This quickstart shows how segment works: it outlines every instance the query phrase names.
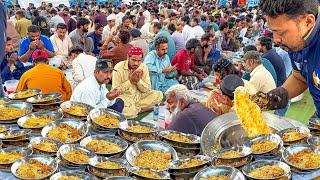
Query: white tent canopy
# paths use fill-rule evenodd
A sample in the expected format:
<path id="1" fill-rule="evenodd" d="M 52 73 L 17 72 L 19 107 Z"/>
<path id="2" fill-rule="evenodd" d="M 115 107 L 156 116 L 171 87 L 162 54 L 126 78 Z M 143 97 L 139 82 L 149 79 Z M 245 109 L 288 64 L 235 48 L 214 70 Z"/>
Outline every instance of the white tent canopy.
<path id="1" fill-rule="evenodd" d="M 38 7 L 40 6 L 42 2 L 51 3 L 52 3 L 53 7 L 55 7 L 59 5 L 60 4 L 64 4 L 64 5 L 69 7 L 70 5 L 69 0 L 18 0 L 19 4 L 20 4 L 21 8 L 27 8 L 29 5 L 29 3 L 32 3 L 36 6 L 34 7 Z"/>

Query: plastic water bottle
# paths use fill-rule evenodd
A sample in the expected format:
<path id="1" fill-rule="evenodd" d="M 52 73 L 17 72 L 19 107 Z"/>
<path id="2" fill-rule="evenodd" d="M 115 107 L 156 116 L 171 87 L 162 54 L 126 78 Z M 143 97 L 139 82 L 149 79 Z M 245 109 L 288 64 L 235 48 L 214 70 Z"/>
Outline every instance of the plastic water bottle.
<path id="1" fill-rule="evenodd" d="M 158 121 L 159 115 L 159 104 L 155 104 L 153 110 L 153 119 L 154 121 Z"/>

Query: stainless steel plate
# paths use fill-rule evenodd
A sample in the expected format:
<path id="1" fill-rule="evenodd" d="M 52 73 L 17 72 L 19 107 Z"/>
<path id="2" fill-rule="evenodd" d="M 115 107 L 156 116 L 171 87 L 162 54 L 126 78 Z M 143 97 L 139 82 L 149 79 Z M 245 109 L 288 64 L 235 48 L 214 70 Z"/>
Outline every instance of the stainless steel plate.
<path id="1" fill-rule="evenodd" d="M 235 168 L 227 166 L 211 166 L 197 173 L 193 180 L 201 180 L 202 178 L 205 179 L 209 178 L 211 176 L 227 176 L 231 178 L 229 179 L 236 180 L 245 180 L 245 178 L 243 174 L 238 170 Z"/>
<path id="2" fill-rule="evenodd" d="M 196 168 L 200 166 L 202 166 L 208 163 L 211 163 L 211 158 L 207 156 L 199 155 L 189 158 L 181 158 L 177 160 L 171 162 L 169 166 L 169 169 L 172 170 L 179 170 L 183 169 Z M 191 160 L 194 159 L 203 160 L 204 162 L 196 166 L 184 168 L 180 168 L 179 166 L 184 163 Z"/>
<path id="3" fill-rule="evenodd" d="M 320 136 L 312 136 L 308 138 L 307 142 L 308 144 L 316 147 L 316 148 L 320 148 Z"/>
<path id="4" fill-rule="evenodd" d="M 61 94 L 59 93 L 50 93 L 48 94 L 42 94 L 32 97 L 28 98 L 26 101 L 26 102 L 36 104 L 42 104 L 51 103 L 51 101 L 56 100 L 60 98 L 61 98 Z M 52 98 L 52 100 L 43 101 L 39 102 L 35 102 L 38 100 L 44 99 L 45 98 Z"/>
<path id="5" fill-rule="evenodd" d="M 0 139 L 3 140 L 21 140 L 22 138 L 26 138 L 27 136 L 31 134 L 31 130 L 23 129 L 19 130 L 18 129 L 14 130 L 9 130 L 2 133 L 0 133 Z M 15 136 L 13 137 L 5 137 L 11 134 L 15 134 Z"/>
<path id="6" fill-rule="evenodd" d="M 92 135 L 87 137 L 82 140 L 81 140 L 80 144 L 81 146 L 86 147 L 87 144 L 93 140 L 103 140 L 114 143 L 120 146 L 121 150 L 122 151 L 110 153 L 103 153 L 95 152 L 96 154 L 101 155 L 113 156 L 113 155 L 124 152 L 128 147 L 128 143 L 124 140 L 116 136 L 106 135 Z"/>
<path id="7" fill-rule="evenodd" d="M 268 165 L 273 166 L 275 165 L 280 167 L 284 171 L 284 175 L 279 177 L 271 178 L 272 179 L 279 179 L 287 177 L 289 177 L 288 179 L 290 178 L 291 172 L 290 168 L 287 164 L 280 161 L 266 160 L 259 160 L 261 161 L 256 161 L 244 166 L 242 169 L 243 174 L 249 178 L 254 179 L 268 179 L 266 178 L 259 178 L 251 177 L 249 174 L 249 173 L 258 168 L 260 168 Z"/>
<path id="8" fill-rule="evenodd" d="M 69 115 L 80 117 L 87 117 L 87 115 L 83 116 L 75 115 L 77 114 L 72 114 L 68 112 L 66 112 L 66 109 L 76 105 L 80 105 L 86 108 L 89 116 L 89 112 L 93 109 L 94 109 L 93 107 L 87 104 L 81 103 L 81 102 L 65 101 L 67 102 L 63 102 L 60 106 L 60 107 L 64 113 L 71 114 Z"/>
<path id="9" fill-rule="evenodd" d="M 250 147 L 244 146 L 237 146 L 239 147 L 224 148 L 217 150 L 213 151 L 211 155 L 213 157 L 217 159 L 220 159 L 229 160 L 243 158 L 248 156 L 251 155 L 252 152 Z M 233 151 L 241 152 L 243 155 L 239 157 L 231 158 L 223 158 L 222 159 L 221 154 L 232 150 Z"/>
<path id="10" fill-rule="evenodd" d="M 195 145 L 200 144 L 200 137 L 196 135 L 191 134 L 187 134 L 176 131 L 170 130 L 163 130 L 165 131 L 160 131 L 158 135 L 160 137 L 160 141 L 162 139 L 164 139 L 168 141 L 178 142 L 178 143 L 190 145 Z M 186 137 L 192 141 L 190 142 L 182 142 L 173 140 L 166 137 L 165 136 L 169 134 L 173 134 L 171 133 L 178 134 L 179 134 Z"/>
<path id="11" fill-rule="evenodd" d="M 177 153 L 176 152 L 174 148 L 160 141 L 139 141 L 139 142 L 132 144 L 127 150 L 125 156 L 130 165 L 135 166 L 134 161 L 135 159 L 142 151 L 147 150 L 157 150 L 168 153 L 171 153 L 172 159 L 172 161 L 174 161 L 178 159 Z"/>
<path id="12" fill-rule="evenodd" d="M 124 131 L 129 133 L 138 134 L 146 134 L 155 133 L 159 131 L 160 129 L 159 127 L 153 124 L 139 121 L 125 121 L 120 123 L 120 127 L 119 127 L 121 131 Z M 140 132 L 142 133 L 136 132 L 132 132 L 127 130 L 127 128 L 131 126 L 136 126 L 134 125 L 139 125 L 147 127 L 151 129 L 151 131 L 146 133 L 147 132 Z"/>
<path id="13" fill-rule="evenodd" d="M 219 116 L 211 121 L 205 128 L 202 133 L 201 138 L 201 146 L 202 152 L 209 157 L 211 153 L 215 146 L 228 147 L 237 146 L 242 145 L 245 141 L 249 139 L 241 126 L 237 116 L 236 116 L 235 112 L 232 112 Z M 263 113 L 265 119 L 268 125 L 275 130 L 278 131 L 292 127 L 307 127 L 301 123 L 284 117 L 280 117 L 276 115 L 269 113 Z"/>
<path id="14" fill-rule="evenodd" d="M 35 96 L 40 94 L 41 92 L 41 90 L 39 89 L 29 89 L 25 90 L 12 93 L 8 95 L 9 99 L 14 100 L 22 100 Z M 27 91 L 32 91 L 36 94 L 34 95 L 22 98 L 15 98 L 16 95 L 20 93 L 24 92 Z"/>
<path id="15" fill-rule="evenodd" d="M 53 122 L 46 126 L 42 129 L 41 134 L 44 137 L 48 137 L 48 133 L 50 132 L 52 128 L 58 126 L 62 124 L 66 124 L 81 131 L 82 135 L 82 136 L 75 140 L 76 141 L 68 142 L 63 142 L 66 143 L 73 143 L 78 141 L 84 138 L 87 134 L 89 129 L 87 124 L 81 121 L 72 119 L 62 119 L 64 120 Z"/>
<path id="16" fill-rule="evenodd" d="M 96 123 L 95 123 L 94 119 L 100 116 L 101 115 L 109 114 L 115 116 L 119 121 L 120 122 L 125 122 L 127 120 L 125 116 L 118 112 L 111 109 L 103 108 L 99 108 L 91 110 L 89 114 L 89 118 L 91 119 L 92 123 L 93 123 L 103 128 L 110 129 L 117 129 L 120 127 L 114 128 L 113 128 L 102 126 Z"/>
<path id="17" fill-rule="evenodd" d="M 288 164 L 296 169 L 304 171 L 311 171 L 315 170 L 320 169 L 320 166 L 315 168 L 304 168 L 298 167 L 290 162 L 289 159 L 290 156 L 299 152 L 303 150 L 310 150 L 317 153 L 320 153 L 320 149 L 310 145 L 306 144 L 298 144 L 296 145 L 292 145 L 288 147 L 283 151 L 282 155 L 282 159 Z"/>
<path id="18" fill-rule="evenodd" d="M 31 104 L 23 102 L 10 102 L 2 105 L 0 105 L 0 108 L 5 107 L 11 107 L 16 108 L 22 110 L 26 110 L 26 114 L 23 115 L 23 116 L 29 114 L 30 113 L 31 113 L 33 108 Z M 0 119 L 0 123 L 12 123 L 12 121 L 17 119 L 21 117 L 23 117 L 21 116 L 18 117 L 6 119 Z"/>
<path id="19" fill-rule="evenodd" d="M 129 169 L 129 173 L 130 171 L 131 176 L 144 179 L 153 179 L 157 180 L 155 179 L 162 180 L 167 180 L 171 179 L 169 173 L 164 171 L 156 171 L 146 168 L 137 167 L 133 167 Z M 159 175 L 161 177 L 159 178 L 149 178 L 141 175 L 135 172 L 135 171 L 140 170 L 142 169 L 147 170 L 149 170 Z"/>
<path id="20" fill-rule="evenodd" d="M 90 158 L 89 163 L 89 165 L 95 168 L 103 169 L 107 169 L 116 170 L 111 168 L 106 168 L 98 167 L 97 164 L 103 162 L 110 161 L 108 162 L 113 162 L 121 164 L 122 167 L 118 169 L 125 169 L 129 167 L 129 165 L 127 161 L 123 159 L 116 159 L 112 158 L 102 157 L 94 156 L 96 157 Z"/>
<path id="21" fill-rule="evenodd" d="M 30 129 L 37 128 L 41 128 L 45 126 L 31 127 L 33 128 L 28 127 L 24 127 L 26 126 L 24 125 L 29 118 L 35 118 L 44 116 L 48 116 L 48 117 L 53 119 L 53 121 L 59 120 L 63 118 L 63 114 L 56 111 L 42 111 L 38 112 L 32 113 L 23 117 L 19 118 L 19 120 L 17 122 L 18 125 L 23 128 Z"/>
<path id="22" fill-rule="evenodd" d="M 31 155 L 33 151 L 32 150 L 32 149 L 25 147 L 8 147 L 10 148 L 0 149 L 0 153 L 5 153 L 16 152 L 23 155 L 23 157 L 26 157 Z M 5 165 L 14 163 L 14 161 L 6 163 L 0 163 L 0 165 Z"/>
<path id="23" fill-rule="evenodd" d="M 86 148 L 79 145 L 73 144 L 64 144 L 66 145 L 62 145 L 59 149 L 57 155 L 59 157 L 66 161 L 67 161 L 76 165 L 86 165 L 90 162 L 89 161 L 85 163 L 81 163 L 73 162 L 65 158 L 64 155 L 73 150 L 80 151 L 81 151 L 87 154 L 89 158 L 89 159 L 95 157 L 95 154 L 90 150 Z"/>
<path id="24" fill-rule="evenodd" d="M 91 175 L 88 173 L 81 171 L 72 170 L 70 171 L 62 171 L 55 174 L 51 176 L 50 180 L 58 180 L 62 177 L 67 176 L 74 176 L 79 178 L 83 180 L 97 180 L 97 178 L 92 175 Z"/>
<path id="25" fill-rule="evenodd" d="M 261 153 L 256 153 L 252 151 L 252 154 L 257 155 L 265 154 L 270 152 L 278 148 L 278 147 L 283 145 L 283 144 L 282 140 L 280 136 L 276 134 L 270 134 L 266 135 L 260 135 L 250 140 L 245 143 L 248 147 L 252 147 L 253 144 L 258 141 L 263 140 L 267 140 L 272 142 L 276 144 L 276 146 L 272 149 L 271 149 L 268 151 Z"/>
<path id="26" fill-rule="evenodd" d="M 53 143 L 56 144 L 57 148 L 60 149 L 58 148 L 62 146 L 62 143 L 59 142 L 53 139 L 44 137 L 34 137 L 30 139 L 30 144 L 29 144 L 30 146 L 29 147 L 38 150 L 36 151 L 40 151 L 42 153 L 50 153 L 50 156 L 52 152 L 52 155 L 56 155 L 57 151 L 50 152 L 41 150 L 39 149 L 34 148 L 33 145 L 40 144 L 40 143 L 48 141 Z"/>
<path id="27" fill-rule="evenodd" d="M 283 137 L 283 135 L 287 132 L 292 130 L 293 131 L 294 131 L 306 134 L 306 136 L 310 136 L 310 130 L 306 127 L 293 127 L 295 128 L 290 128 L 284 129 L 278 132 L 278 134 L 282 139 Z M 283 141 L 285 144 L 288 143 L 299 141 L 299 140 L 307 138 L 308 137 L 304 137 L 302 138 L 290 141 L 284 141 L 283 139 Z"/>
<path id="28" fill-rule="evenodd" d="M 55 159 L 51 157 L 47 156 L 39 155 L 33 155 L 29 157 L 26 157 L 17 161 L 12 165 L 11 170 L 12 174 L 16 177 L 20 179 L 31 180 L 43 179 L 49 177 L 57 171 L 58 165 Z M 36 160 L 52 168 L 52 169 L 51 173 L 47 174 L 47 175 L 40 178 L 24 178 L 20 177 L 18 173 L 17 172 L 20 166 L 31 161 L 32 160 Z"/>
<path id="29" fill-rule="evenodd" d="M 10 99 L 6 97 L 2 97 L 1 99 L 0 97 L 0 105 L 4 105 L 3 104 L 11 102 L 11 100 Z"/>
<path id="30" fill-rule="evenodd" d="M 123 176 L 115 176 L 113 177 L 109 177 L 104 180 L 135 180 L 131 177 Z"/>

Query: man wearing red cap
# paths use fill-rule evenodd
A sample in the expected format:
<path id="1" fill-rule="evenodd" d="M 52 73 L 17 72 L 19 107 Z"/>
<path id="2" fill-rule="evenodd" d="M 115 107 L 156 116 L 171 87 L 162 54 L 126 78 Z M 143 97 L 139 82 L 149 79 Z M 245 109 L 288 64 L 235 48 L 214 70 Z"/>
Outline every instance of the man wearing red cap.
<path id="1" fill-rule="evenodd" d="M 142 63 L 143 57 L 143 51 L 141 48 L 131 47 L 128 53 L 128 60 L 122 61 L 117 64 L 114 69 L 112 80 L 112 88 L 119 88 L 121 92 L 120 98 L 124 101 L 125 106 L 123 112 L 124 115 L 129 119 L 137 117 L 138 113 L 150 110 L 154 105 L 159 103 L 162 101 L 163 95 L 161 91 L 156 91 L 151 89 L 151 83 L 149 75 L 148 67 Z"/>
<path id="2" fill-rule="evenodd" d="M 35 50 L 32 55 L 34 67 L 28 71 L 23 74 L 21 78 L 17 87 L 17 91 L 36 88 L 41 90 L 43 94 L 52 93 L 57 92 L 61 94 L 64 100 L 69 100 L 72 93 L 72 89 L 63 72 L 60 70 L 49 65 L 48 57 L 45 51 L 41 50 Z"/>

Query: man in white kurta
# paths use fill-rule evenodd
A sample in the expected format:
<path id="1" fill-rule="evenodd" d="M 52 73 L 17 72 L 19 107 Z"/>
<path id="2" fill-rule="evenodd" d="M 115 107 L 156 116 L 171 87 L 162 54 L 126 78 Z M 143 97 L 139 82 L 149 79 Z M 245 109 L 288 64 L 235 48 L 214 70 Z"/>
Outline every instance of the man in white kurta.
<path id="1" fill-rule="evenodd" d="M 93 74 L 80 83 L 75 89 L 71 97 L 71 101 L 81 102 L 92 106 L 95 108 L 109 108 L 117 111 L 121 113 L 124 107 L 124 101 L 119 98 L 120 92 L 117 88 L 109 92 L 105 85 L 111 81 L 112 73 L 113 69 L 112 66 L 113 66 L 111 61 L 98 60 Z"/>

